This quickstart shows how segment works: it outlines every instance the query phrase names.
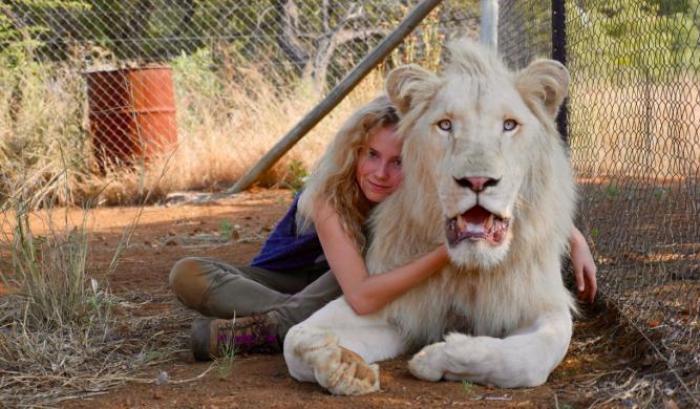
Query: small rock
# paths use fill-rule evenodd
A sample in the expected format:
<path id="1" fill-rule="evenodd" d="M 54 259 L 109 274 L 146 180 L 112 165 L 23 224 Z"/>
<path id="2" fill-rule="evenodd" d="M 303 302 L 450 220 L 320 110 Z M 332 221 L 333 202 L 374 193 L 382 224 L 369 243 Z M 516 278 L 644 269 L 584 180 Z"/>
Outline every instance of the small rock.
<path id="1" fill-rule="evenodd" d="M 677 409 L 679 408 L 675 401 L 672 399 L 664 399 L 664 409 Z"/>
<path id="2" fill-rule="evenodd" d="M 632 399 L 626 398 L 628 399 L 623 399 L 621 402 L 622 405 L 627 408 L 634 409 L 638 408 L 637 403 Z"/>
<path id="3" fill-rule="evenodd" d="M 169 380 L 169 376 L 167 372 L 165 371 L 161 371 L 158 376 L 156 380 L 156 385 L 162 385 L 168 382 Z"/>

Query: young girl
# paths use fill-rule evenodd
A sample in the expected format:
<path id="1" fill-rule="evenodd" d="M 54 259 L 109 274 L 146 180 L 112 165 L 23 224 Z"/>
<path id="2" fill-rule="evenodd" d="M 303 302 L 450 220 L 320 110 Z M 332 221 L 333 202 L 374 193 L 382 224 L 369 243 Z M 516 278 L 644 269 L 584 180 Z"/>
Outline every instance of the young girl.
<path id="1" fill-rule="evenodd" d="M 408 264 L 382 274 L 369 276 L 362 256 L 366 247 L 365 222 L 372 208 L 396 190 L 403 178 L 401 167 L 401 141 L 396 134 L 398 116 L 386 97 L 382 96 L 372 101 L 352 115 L 334 138 L 301 195 L 297 196 L 250 266 L 233 266 L 207 258 L 186 258 L 176 263 L 170 274 L 170 284 L 175 294 L 184 304 L 210 318 L 196 320 L 192 326 L 192 347 L 195 358 L 199 360 L 210 359 L 233 347 L 239 352 L 278 351 L 288 329 L 342 294 L 356 313 L 362 315 L 375 312 L 444 267 L 448 261 L 447 249 L 443 245 Z M 596 289 L 595 266 L 589 248 L 580 232 L 575 228 L 571 240 L 571 256 L 580 296 L 592 301 Z M 303 220 L 297 212 L 301 206 L 312 219 Z"/>

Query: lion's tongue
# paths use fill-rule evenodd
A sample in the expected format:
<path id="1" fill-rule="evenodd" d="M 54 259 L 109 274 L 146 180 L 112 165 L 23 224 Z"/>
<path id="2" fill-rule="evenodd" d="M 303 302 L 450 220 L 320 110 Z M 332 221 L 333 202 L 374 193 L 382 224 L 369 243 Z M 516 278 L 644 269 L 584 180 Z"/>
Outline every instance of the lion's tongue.
<path id="1" fill-rule="evenodd" d="M 459 222 L 463 223 L 460 230 L 464 231 L 468 234 L 485 234 L 488 229 L 487 223 L 492 215 L 491 213 L 479 206 L 476 206 L 459 216 Z"/>

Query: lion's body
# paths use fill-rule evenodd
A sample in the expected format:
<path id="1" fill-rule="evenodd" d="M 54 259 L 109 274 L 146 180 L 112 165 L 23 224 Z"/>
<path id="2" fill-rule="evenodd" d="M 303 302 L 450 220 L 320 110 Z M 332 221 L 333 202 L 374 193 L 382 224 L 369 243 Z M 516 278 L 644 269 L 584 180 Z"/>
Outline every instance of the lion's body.
<path id="1" fill-rule="evenodd" d="M 479 205 L 509 220 L 510 226 L 497 245 L 484 244 L 482 240 L 463 240 L 450 246 L 451 265 L 370 317 L 355 317 L 343 299 L 331 304 L 289 332 L 284 351 L 292 375 L 299 379 L 317 381 L 336 394 L 364 393 L 378 388 L 378 377 L 369 383 L 355 374 L 359 364 L 341 360 L 334 348 L 351 349 L 367 361 L 389 358 L 412 347 L 429 345 L 410 362 L 411 372 L 424 379 L 464 379 L 507 387 L 540 385 L 564 356 L 570 337 L 572 300 L 561 279 L 561 258 L 571 231 L 575 199 L 573 179 L 565 150 L 553 125 L 553 117 L 563 97 L 547 100 L 552 81 L 556 82 L 559 66 L 535 64 L 530 72 L 512 74 L 496 58 L 472 45 L 463 45 L 452 50 L 452 61 L 440 78 L 409 68 L 390 77 L 386 89 L 403 114 L 400 132 L 405 140 L 402 154 L 405 177 L 402 187 L 377 207 L 372 220 L 373 237 L 366 260 L 371 275 L 403 265 L 446 241 L 446 220 Z M 476 175 L 490 177 L 494 186 L 479 192 L 464 188 L 465 180 Z M 499 129 L 505 118 L 518 118 L 517 135 Z M 447 116 L 453 128 L 445 134 L 435 130 L 435 122 Z M 391 345 L 366 345 L 372 341 Z M 456 332 L 440 342 L 446 333 Z"/>

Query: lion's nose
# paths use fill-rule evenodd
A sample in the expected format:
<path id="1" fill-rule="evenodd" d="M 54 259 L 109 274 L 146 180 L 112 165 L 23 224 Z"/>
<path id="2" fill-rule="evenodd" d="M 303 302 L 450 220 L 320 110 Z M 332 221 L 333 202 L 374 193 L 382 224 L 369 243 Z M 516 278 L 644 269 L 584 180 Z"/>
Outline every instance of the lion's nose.
<path id="1" fill-rule="evenodd" d="M 499 183 L 500 179 L 491 178 L 487 177 L 479 177 L 471 177 L 455 178 L 456 183 L 461 187 L 468 188 L 476 193 L 480 193 L 488 187 L 495 186 Z"/>

